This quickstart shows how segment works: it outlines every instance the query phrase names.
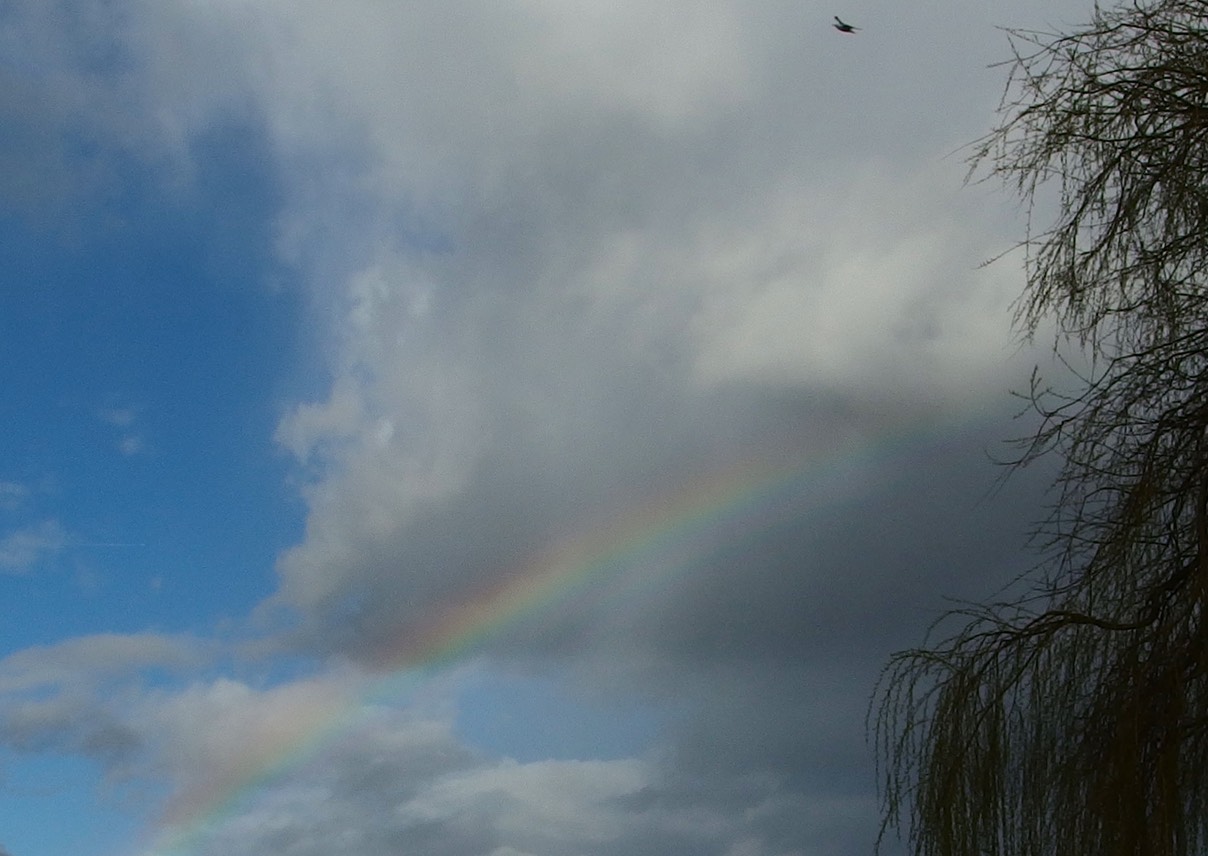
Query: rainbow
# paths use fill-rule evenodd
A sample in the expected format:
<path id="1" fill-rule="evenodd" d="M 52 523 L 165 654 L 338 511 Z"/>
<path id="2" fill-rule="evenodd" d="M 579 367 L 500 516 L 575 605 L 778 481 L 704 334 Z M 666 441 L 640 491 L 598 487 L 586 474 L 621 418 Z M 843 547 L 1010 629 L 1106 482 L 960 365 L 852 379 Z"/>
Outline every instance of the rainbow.
<path id="1" fill-rule="evenodd" d="M 288 733 L 276 736 L 238 772 L 174 800 L 158 828 L 164 830 L 143 856 L 176 856 L 190 852 L 260 790 L 341 736 L 354 731 L 374 701 L 399 697 L 399 690 L 462 660 L 520 622 L 531 624 L 557 605 L 588 597 L 592 592 L 648 591 L 692 570 L 707 551 L 757 538 L 779 525 L 802 520 L 802 516 L 834 508 L 836 496 L 852 495 L 853 477 L 880 458 L 891 457 L 919 436 L 916 432 L 892 442 L 855 444 L 821 461 L 803 459 L 799 451 L 764 454 L 681 484 L 675 490 L 633 503 L 623 512 L 554 541 L 523 566 L 500 576 L 503 582 L 450 605 L 419 626 L 408 628 L 386 654 L 384 676 L 365 690 L 315 703 L 299 714 L 292 714 Z M 606 593 L 603 601 L 592 605 L 605 609 L 611 606 Z"/>

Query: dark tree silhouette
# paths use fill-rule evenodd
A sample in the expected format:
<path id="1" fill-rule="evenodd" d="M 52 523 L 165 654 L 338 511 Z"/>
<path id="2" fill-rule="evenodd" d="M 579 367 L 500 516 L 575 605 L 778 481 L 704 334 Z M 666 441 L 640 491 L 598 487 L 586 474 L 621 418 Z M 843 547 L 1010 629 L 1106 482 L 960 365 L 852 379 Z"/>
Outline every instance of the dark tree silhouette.
<path id="1" fill-rule="evenodd" d="M 1036 372 L 1028 398 L 1041 420 L 1013 463 L 1019 467 L 1051 453 L 1062 460 L 1049 515 L 1037 529 L 1042 558 L 1017 599 L 956 610 L 957 630 L 891 659 L 874 700 L 872 728 L 883 770 L 884 834 L 899 829 L 919 856 L 1063 854 L 1190 856 L 1208 848 L 1208 393 L 1208 0 L 1138 0 L 1107 10 L 1096 7 L 1090 25 L 1069 35 L 1009 30 L 1014 55 L 997 128 L 974 148 L 974 173 L 1005 179 L 1028 205 L 1026 289 L 1018 304 L 1017 325 L 1029 338 L 1055 324 L 1057 354 L 1079 354 L 1064 393 L 1045 385 Z"/>

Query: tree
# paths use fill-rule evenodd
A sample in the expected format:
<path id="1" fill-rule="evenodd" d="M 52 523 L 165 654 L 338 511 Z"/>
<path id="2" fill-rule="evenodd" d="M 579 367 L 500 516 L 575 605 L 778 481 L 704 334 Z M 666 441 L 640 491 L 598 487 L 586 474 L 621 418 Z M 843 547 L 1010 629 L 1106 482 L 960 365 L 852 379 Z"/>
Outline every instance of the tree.
<path id="1" fill-rule="evenodd" d="M 1040 419 L 1011 464 L 1021 467 L 1053 453 L 1062 460 L 1049 514 L 1037 528 L 1040 562 L 1024 580 L 1023 595 L 954 611 L 956 631 L 892 657 L 874 699 L 871 725 L 882 767 L 884 831 L 903 830 L 918 856 L 969 856 L 985 854 L 1203 854 L 1208 846 L 1208 412 L 1208 0 L 1136 0 L 1108 11 L 1096 7 L 1090 25 L 1071 34 L 1008 31 L 1014 55 L 996 129 L 973 147 L 973 171 L 1005 180 L 1027 204 L 1026 288 L 1017 305 L 1016 325 L 1028 337 L 1056 328 L 1055 353 L 1067 355 L 1073 392 L 1048 387 L 1035 371 L 1027 398 Z M 1039 230 L 1033 225 L 1047 209 L 1052 225 Z"/>

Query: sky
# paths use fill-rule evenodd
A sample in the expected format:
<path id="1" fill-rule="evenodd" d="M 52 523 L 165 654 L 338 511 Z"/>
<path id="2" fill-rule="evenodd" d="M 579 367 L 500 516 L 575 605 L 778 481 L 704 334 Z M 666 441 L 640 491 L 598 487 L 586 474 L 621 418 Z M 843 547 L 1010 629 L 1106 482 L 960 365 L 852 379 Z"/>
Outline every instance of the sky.
<path id="1" fill-rule="evenodd" d="M 852 856 L 871 852 L 881 824 L 877 777 L 864 723 L 879 672 L 893 651 L 916 644 L 953 599 L 985 599 L 1037 561 L 1027 542 L 1052 471 L 1037 465 L 1001 481 L 1009 440 L 1029 430 L 1013 393 L 1050 351 L 1011 330 L 1011 304 L 1023 288 L 1024 211 L 996 182 L 966 182 L 968 144 L 992 128 L 1010 53 L 1003 26 L 1066 31 L 1090 16 L 1090 2 L 815 3 L 810 0 L 510 0 L 392 3 L 381 0 L 11 0 L 0 5 L 0 401 L 0 845 L 1 856 L 396 856 L 667 856 Z M 846 36 L 830 26 L 835 13 L 862 29 Z"/>

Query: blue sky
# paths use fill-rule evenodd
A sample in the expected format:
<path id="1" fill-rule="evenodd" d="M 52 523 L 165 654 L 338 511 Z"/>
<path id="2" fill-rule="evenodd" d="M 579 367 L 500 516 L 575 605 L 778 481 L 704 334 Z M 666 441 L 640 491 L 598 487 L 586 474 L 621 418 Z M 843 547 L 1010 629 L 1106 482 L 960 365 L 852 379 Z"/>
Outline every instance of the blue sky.
<path id="1" fill-rule="evenodd" d="M 298 298 L 287 289 L 265 245 L 275 204 L 274 180 L 252 127 L 218 128 L 195 144 L 202 169 L 190 186 L 165 192 L 144 165 L 119 153 L 103 153 L 107 175 L 103 189 L 48 217 L 17 210 L 4 220 L 0 241 L 10 285 L 3 294 L 3 370 L 5 439 L 0 456 L 9 501 L 1 512 L 7 543 L 27 532 L 44 543 L 0 578 L 12 609 L 2 631 L 6 653 L 90 634 L 155 632 L 214 634 L 221 620 L 240 620 L 273 589 L 272 557 L 299 532 L 300 502 L 282 487 L 288 468 L 270 438 L 300 361 L 302 335 Z M 91 759 L 5 753 L 4 841 L 17 852 L 127 852 L 139 829 L 138 813 L 122 810 L 129 798 L 102 786 Z"/>
<path id="2" fill-rule="evenodd" d="M 1006 12 L 944 1 L 926 9 L 788 2 L 325 3 L 18 0 L 0 7 L 0 421 L 0 585 L 9 607 L 0 637 L 0 843 L 6 856 L 409 853 L 485 856 L 672 853 L 759 856 L 868 853 L 879 825 L 876 779 L 862 730 L 867 698 L 890 652 L 917 642 L 947 597 L 984 596 L 1033 561 L 1023 548 L 1045 473 L 1031 472 L 998 490 L 986 452 L 1020 431 L 1011 397 L 1037 357 L 1011 333 L 1009 305 L 1023 283 L 1017 257 L 982 266 L 1016 241 L 1023 226 L 1007 192 L 966 183 L 961 147 L 992 124 L 1007 43 L 996 25 L 1067 26 L 1091 11 L 1079 3 L 1023 3 Z M 848 37 L 829 26 L 835 11 L 864 29 Z"/>
<path id="3" fill-rule="evenodd" d="M 6 439 L 3 462 L 6 481 L 23 489 L 8 525 L 21 529 L 55 521 L 62 541 L 25 597 L 38 597 L 50 582 L 47 609 L 29 613 L 28 624 L 13 629 L 28 643 L 48 643 L 74 632 L 209 629 L 216 614 L 241 615 L 271 590 L 272 556 L 297 533 L 298 504 L 282 490 L 286 463 L 270 442 L 301 347 L 298 300 L 284 286 L 268 287 L 277 275 L 265 247 L 274 204 L 274 185 L 251 128 L 222 129 L 197 143 L 201 169 L 192 186 L 167 195 L 148 178 L 145 166 L 116 157 L 105 194 L 89 199 L 62 224 L 9 217 L 4 232 L 5 269 L 14 275 L 4 303 L 4 371 Z M 209 575 L 223 568 L 220 586 Z"/>

